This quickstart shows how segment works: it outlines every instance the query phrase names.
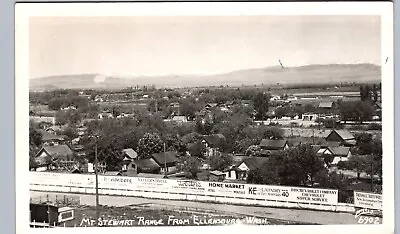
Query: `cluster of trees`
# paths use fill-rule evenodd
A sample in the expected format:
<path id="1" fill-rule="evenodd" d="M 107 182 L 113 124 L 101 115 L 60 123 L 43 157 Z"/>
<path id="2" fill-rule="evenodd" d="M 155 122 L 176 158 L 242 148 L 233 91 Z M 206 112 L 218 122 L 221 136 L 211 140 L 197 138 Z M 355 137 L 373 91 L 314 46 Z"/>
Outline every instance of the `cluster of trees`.
<path id="1" fill-rule="evenodd" d="M 49 100 L 53 99 L 51 98 L 70 96 L 78 96 L 78 92 L 77 90 L 65 89 L 58 89 L 56 90 L 40 92 L 30 92 L 29 95 L 29 99 L 31 103 L 41 104 L 44 105 L 48 104 Z"/>
<path id="2" fill-rule="evenodd" d="M 381 90 L 381 84 L 380 82 L 379 87 L 375 84 L 371 87 L 368 85 L 361 85 L 360 88 L 360 96 L 362 101 L 370 101 L 377 102 L 378 100 L 379 95 L 378 92 L 379 91 Z"/>
<path id="3" fill-rule="evenodd" d="M 253 100 L 256 94 L 264 91 L 262 89 L 245 87 L 247 88 L 235 88 L 229 89 L 225 88 L 209 89 L 205 89 L 199 90 L 197 94 L 203 99 L 207 101 L 208 102 L 221 103 L 225 103 L 226 101 L 230 101 Z"/>
<path id="4" fill-rule="evenodd" d="M 342 120 L 347 121 L 356 121 L 362 123 L 362 122 L 371 120 L 373 115 L 375 114 L 375 110 L 373 106 L 370 101 L 349 101 L 347 102 L 343 102 L 340 104 L 339 111 Z"/>
<path id="5" fill-rule="evenodd" d="M 382 142 L 380 138 L 374 137 L 369 133 L 364 132 L 355 135 L 356 141 L 356 147 L 353 151 L 353 156 L 347 161 L 338 163 L 338 167 L 344 169 L 355 170 L 359 179 L 360 173 L 364 172 L 370 175 L 377 175 L 382 179 Z"/>
<path id="6" fill-rule="evenodd" d="M 250 171 L 246 182 L 260 184 L 269 184 L 293 186 L 313 186 L 319 182 L 320 175 L 328 175 L 328 172 L 324 165 L 324 161 L 319 157 L 316 154 L 310 144 L 302 144 L 297 147 L 293 147 L 289 149 L 270 156 L 266 162 L 261 165 L 255 170 Z"/>
<path id="7" fill-rule="evenodd" d="M 238 112 L 227 114 L 219 111 L 212 116 L 214 116 L 213 120 L 206 119 L 203 124 L 200 120 L 196 124 L 196 131 L 201 134 L 212 134 L 219 133 L 224 135 L 226 139 L 225 140 L 222 149 L 224 152 L 235 153 L 244 153 L 250 145 L 258 145 L 263 138 L 274 139 L 282 139 L 284 134 L 283 130 L 274 126 L 254 126 L 252 123 L 253 121 L 249 113 Z"/>
<path id="8" fill-rule="evenodd" d="M 200 168 L 205 161 L 206 160 L 201 157 L 196 157 L 192 155 L 191 156 L 187 155 L 182 155 L 179 160 L 178 169 L 183 172 L 185 172 L 186 176 L 191 179 L 198 179 L 198 175 L 201 170 L 200 169 Z M 233 163 L 233 155 L 228 153 L 218 153 L 212 157 L 208 160 L 207 161 L 210 170 L 219 170 L 221 171 L 225 169 Z"/>
<path id="9" fill-rule="evenodd" d="M 62 110 L 55 112 L 55 121 L 57 125 L 64 125 L 68 124 L 69 125 L 73 125 L 79 123 L 81 120 L 82 119 L 81 112 L 77 110 L 71 110 L 61 111 Z"/>
<path id="10" fill-rule="evenodd" d="M 277 153 L 268 157 L 268 159 L 261 165 L 254 170 L 250 171 L 247 178 L 247 183 L 274 185 L 309 187 L 315 187 L 335 189 L 339 189 L 339 201 L 344 202 L 352 195 L 347 192 L 347 188 L 350 183 L 350 180 L 342 174 L 338 174 L 335 172 L 329 172 L 327 168 L 324 165 L 324 159 L 317 156 L 315 152 L 309 144 L 303 144 L 299 146 L 291 148 L 288 150 Z"/>
<path id="11" fill-rule="evenodd" d="M 229 101 L 234 101 L 237 105 L 243 100 L 251 101 L 255 104 L 247 108 L 241 107 L 236 107 L 236 109 L 244 108 L 246 112 L 251 112 L 252 116 L 254 111 L 256 119 L 262 120 L 265 119 L 268 111 L 270 95 L 263 92 L 256 92 L 252 89 L 247 89 L 243 90 L 237 89 L 223 89 L 211 90 L 205 89 L 198 92 L 198 96 L 189 97 L 184 99 L 178 99 L 179 96 L 174 94 L 171 99 L 167 100 L 163 99 L 161 95 L 157 95 L 149 103 L 148 111 L 153 112 L 160 112 L 163 116 L 168 117 L 173 113 L 183 115 L 187 117 L 191 120 L 195 119 L 196 113 L 203 109 L 207 103 L 212 103 L 223 104 Z M 181 106 L 176 110 L 168 105 L 173 102 L 178 102 Z"/>
<path id="12" fill-rule="evenodd" d="M 301 116 L 305 113 L 323 113 L 327 111 L 319 109 L 314 105 L 309 103 L 305 105 L 292 105 L 288 104 L 284 106 L 280 106 L 275 109 L 275 116 L 278 118 L 284 117 L 285 116 L 290 117 Z"/>
<path id="13" fill-rule="evenodd" d="M 34 122 L 30 121 L 29 126 L 29 167 L 31 168 L 36 167 L 37 164 L 36 163 L 34 160 L 36 152 L 38 152 L 39 149 L 42 144 L 42 135 L 38 130 L 38 126 Z"/>
<path id="14" fill-rule="evenodd" d="M 187 151 L 186 144 L 198 142 L 201 135 L 219 133 L 223 134 L 227 138 L 223 141 L 220 151 L 228 153 L 243 153 L 252 145 L 258 145 L 263 138 L 274 139 L 279 139 L 283 138 L 283 130 L 277 127 L 265 126 L 252 126 L 249 117 L 242 113 L 236 113 L 230 116 L 218 118 L 218 116 L 208 123 L 186 124 L 181 125 L 168 122 L 164 122 L 161 116 L 156 114 L 149 114 L 144 112 L 135 114 L 136 119 L 108 119 L 92 121 L 87 124 L 89 136 L 98 136 L 97 141 L 98 149 L 113 158 L 111 152 L 119 152 L 125 148 L 132 148 L 138 151 L 139 157 L 146 158 L 153 153 L 164 151 L 164 144 L 167 151 L 171 150 L 180 152 L 182 154 Z M 93 159 L 94 138 L 85 137 L 81 143 L 86 146 Z M 198 148 L 196 155 L 201 156 L 205 149 Z M 192 135 L 192 139 L 183 141 L 183 137 Z M 110 161 L 108 162 L 112 164 L 117 164 Z M 205 131 L 204 128 L 210 128 Z M 101 155 L 100 159 L 104 159 Z"/>
<path id="15" fill-rule="evenodd" d="M 78 108 L 87 108 L 89 104 L 89 102 L 87 98 L 85 97 L 76 96 L 72 95 L 68 95 L 68 96 L 55 97 L 51 98 L 48 102 L 48 105 L 49 109 L 54 110 L 59 110 L 62 108 L 70 106 L 74 106 Z"/>
<path id="16" fill-rule="evenodd" d="M 149 115 L 145 113 L 136 113 L 136 119 L 127 118 L 123 119 L 112 119 L 96 120 L 88 123 L 88 136 L 83 138 L 81 144 L 84 145 L 88 153 L 88 158 L 91 162 L 94 158 L 94 147 L 97 142 L 98 152 L 103 152 L 99 156 L 99 160 L 106 160 L 107 164 L 113 167 L 119 165 L 121 159 L 118 155 L 124 148 L 132 148 L 138 151 L 139 158 L 147 158 L 153 153 L 157 153 L 164 150 L 164 143 L 167 151 L 170 150 L 181 152 L 185 152 L 184 145 L 181 140 L 183 136 L 194 131 L 194 126 L 190 125 L 178 125 L 170 123 L 165 123 L 162 119 L 160 115 Z"/>

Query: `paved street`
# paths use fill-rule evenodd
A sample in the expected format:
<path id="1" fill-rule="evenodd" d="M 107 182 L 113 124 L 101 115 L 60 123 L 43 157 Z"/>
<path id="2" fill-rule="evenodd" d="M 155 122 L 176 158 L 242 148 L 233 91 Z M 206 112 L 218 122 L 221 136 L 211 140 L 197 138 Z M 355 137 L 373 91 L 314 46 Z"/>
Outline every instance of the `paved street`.
<path id="1" fill-rule="evenodd" d="M 116 206 L 139 205 L 149 203 L 165 207 L 166 206 L 170 207 L 179 206 L 202 209 L 214 210 L 223 212 L 236 213 L 251 216 L 257 216 L 275 219 L 321 224 L 357 224 L 357 220 L 354 216 L 354 214 L 346 213 L 338 213 L 321 211 L 303 210 L 278 208 L 260 207 L 245 206 L 222 204 L 211 204 L 207 203 L 186 201 L 168 200 L 152 199 L 133 197 L 109 196 L 100 196 L 100 205 Z M 82 205 L 86 205 L 95 206 L 95 195 L 74 194 L 74 196 L 79 196 Z M 72 195 L 73 194 L 61 193 L 52 193 L 31 191 L 31 197 L 33 198 L 41 196 L 46 196 L 46 194 Z"/>

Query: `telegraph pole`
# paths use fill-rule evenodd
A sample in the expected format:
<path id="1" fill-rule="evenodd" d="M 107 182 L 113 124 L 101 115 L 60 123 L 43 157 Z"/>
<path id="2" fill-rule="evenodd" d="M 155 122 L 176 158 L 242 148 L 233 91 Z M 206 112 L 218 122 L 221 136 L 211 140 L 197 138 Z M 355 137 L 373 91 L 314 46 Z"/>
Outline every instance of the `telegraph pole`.
<path id="1" fill-rule="evenodd" d="M 371 166 L 370 170 L 371 168 L 371 174 L 370 172 L 371 178 L 371 192 L 373 192 L 373 161 L 371 161 L 371 165 L 369 166 Z M 371 156 L 372 158 L 372 155 Z"/>
<path id="2" fill-rule="evenodd" d="M 167 173 L 166 158 L 166 146 L 165 141 L 163 145 L 164 147 L 164 170 L 165 178 L 167 178 Z"/>
<path id="3" fill-rule="evenodd" d="M 99 212 L 99 201 L 98 184 L 98 166 L 97 143 L 97 138 L 96 136 L 95 151 L 95 171 L 96 193 L 96 226 L 98 226 Z"/>

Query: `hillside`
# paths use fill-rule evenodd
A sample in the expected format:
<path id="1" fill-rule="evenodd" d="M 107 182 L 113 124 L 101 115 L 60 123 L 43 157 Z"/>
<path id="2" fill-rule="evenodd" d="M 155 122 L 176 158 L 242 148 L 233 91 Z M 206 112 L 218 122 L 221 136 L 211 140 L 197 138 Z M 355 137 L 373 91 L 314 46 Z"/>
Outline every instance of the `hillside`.
<path id="1" fill-rule="evenodd" d="M 158 87 L 178 87 L 211 86 L 226 85 L 235 86 L 261 84 L 269 85 L 284 84 L 330 83 L 351 82 L 362 82 L 379 81 L 381 78 L 381 67 L 370 64 L 332 64 L 330 65 L 312 65 L 286 68 L 276 67 L 259 68 L 242 70 L 235 71 L 228 73 L 212 75 L 188 75 L 166 76 L 146 76 L 124 77 L 107 77 L 97 74 L 89 74 L 73 75 L 55 76 L 36 78 L 30 80 L 30 90 L 34 91 L 49 90 L 58 88 L 79 89 L 118 89 L 130 86 L 156 85 Z"/>

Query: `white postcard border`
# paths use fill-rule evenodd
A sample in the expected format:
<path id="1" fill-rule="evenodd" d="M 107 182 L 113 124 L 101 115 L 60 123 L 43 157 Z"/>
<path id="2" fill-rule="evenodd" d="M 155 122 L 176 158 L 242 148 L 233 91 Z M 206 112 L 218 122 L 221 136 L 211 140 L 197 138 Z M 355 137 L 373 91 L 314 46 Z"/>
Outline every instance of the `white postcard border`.
<path id="1" fill-rule="evenodd" d="M 15 53 L 16 64 L 15 69 L 16 77 L 15 81 L 16 119 L 16 144 L 16 229 L 17 233 L 31 233 L 54 232 L 54 229 L 30 229 L 27 221 L 29 217 L 28 207 L 29 199 L 29 189 L 27 177 L 28 159 L 29 151 L 28 146 L 29 136 L 28 132 L 29 126 L 28 114 L 29 104 L 29 43 L 29 17 L 38 16 L 160 16 L 229 15 L 380 15 L 382 24 L 382 80 L 383 132 L 385 132 L 382 137 L 384 155 L 383 160 L 383 176 L 384 180 L 383 191 L 384 196 L 383 205 L 384 209 L 383 213 L 384 221 L 382 225 L 336 225 L 314 226 L 242 226 L 220 227 L 196 227 L 162 228 L 164 232 L 184 233 L 196 231 L 201 232 L 207 230 L 228 232 L 265 232 L 266 227 L 269 232 L 290 233 L 294 232 L 299 233 L 321 232 L 322 228 L 324 233 L 336 233 L 345 231 L 347 233 L 392 233 L 394 229 L 394 103 L 393 44 L 393 4 L 389 2 L 352 2 L 288 3 L 202 3 L 187 3 L 180 3 L 89 3 L 20 3 L 16 4 Z M 56 233 L 67 233 L 71 232 L 88 233 L 109 232 L 107 228 L 76 228 L 72 229 L 56 229 Z M 133 231 L 161 231 L 160 227 L 137 227 Z M 132 232 L 132 228 L 119 228 L 120 231 Z"/>

